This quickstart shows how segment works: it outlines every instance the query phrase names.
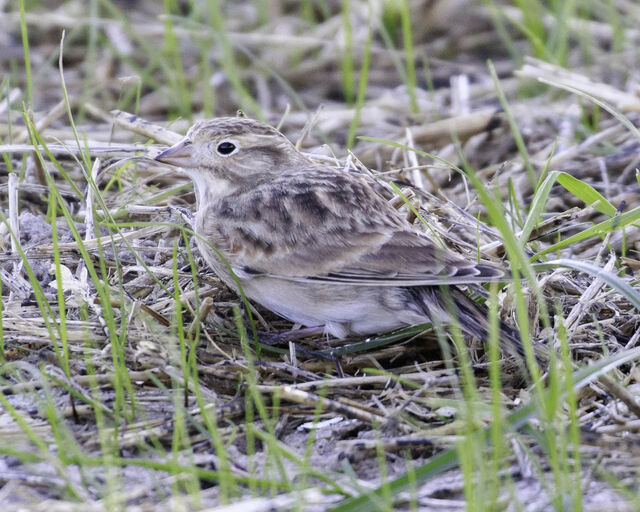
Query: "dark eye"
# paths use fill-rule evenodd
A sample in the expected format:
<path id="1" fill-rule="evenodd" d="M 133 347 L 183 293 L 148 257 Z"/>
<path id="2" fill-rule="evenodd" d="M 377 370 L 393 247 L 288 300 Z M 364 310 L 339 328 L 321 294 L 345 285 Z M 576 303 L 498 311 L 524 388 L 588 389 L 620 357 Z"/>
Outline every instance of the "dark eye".
<path id="1" fill-rule="evenodd" d="M 236 150 L 236 146 L 233 143 L 226 141 L 220 143 L 217 147 L 217 152 L 222 155 L 227 156 L 225 155 L 229 155 L 232 153 Z"/>

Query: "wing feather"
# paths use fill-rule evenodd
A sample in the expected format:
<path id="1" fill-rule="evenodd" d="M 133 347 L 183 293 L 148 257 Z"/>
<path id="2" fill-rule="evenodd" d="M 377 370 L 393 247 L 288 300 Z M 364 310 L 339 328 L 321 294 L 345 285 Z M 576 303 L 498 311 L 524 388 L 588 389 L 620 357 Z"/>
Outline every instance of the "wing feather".
<path id="1" fill-rule="evenodd" d="M 238 273 L 247 278 L 265 275 L 298 281 L 337 283 L 368 286 L 415 286 L 481 283 L 503 279 L 505 272 L 493 265 L 470 261 L 451 251 L 442 248 L 426 237 L 416 232 L 394 208 L 359 176 L 322 167 L 313 167 L 308 172 L 273 180 L 230 197 L 211 207 L 204 215 L 205 232 L 212 233 L 214 244 L 228 255 Z"/>

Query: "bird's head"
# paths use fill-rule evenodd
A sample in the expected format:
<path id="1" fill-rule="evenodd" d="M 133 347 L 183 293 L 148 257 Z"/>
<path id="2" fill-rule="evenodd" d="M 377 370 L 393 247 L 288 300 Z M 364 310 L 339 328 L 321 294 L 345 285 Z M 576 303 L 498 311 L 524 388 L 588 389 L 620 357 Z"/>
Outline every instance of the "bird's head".
<path id="1" fill-rule="evenodd" d="M 247 118 L 235 118 L 230 117 L 201 121 L 195 124 L 188 132 L 184 139 L 156 156 L 155 160 L 182 169 L 193 179 L 197 187 L 205 186 L 233 188 L 251 185 L 292 169 L 304 162 L 308 164 L 308 160 L 299 152 L 288 139 L 277 130 L 263 123 Z"/>

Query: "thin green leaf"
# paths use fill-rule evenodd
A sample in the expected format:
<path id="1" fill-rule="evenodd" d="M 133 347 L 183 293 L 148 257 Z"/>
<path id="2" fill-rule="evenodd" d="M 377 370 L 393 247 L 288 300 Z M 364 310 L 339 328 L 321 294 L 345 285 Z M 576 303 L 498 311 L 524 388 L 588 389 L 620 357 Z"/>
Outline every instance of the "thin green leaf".
<path id="1" fill-rule="evenodd" d="M 415 114 L 419 113 L 419 109 L 416 92 L 417 82 L 414 58 L 411 22 L 411 15 L 409 7 L 408 0 L 403 0 L 401 6 L 401 21 L 405 56 L 406 60 L 406 84 L 410 99 L 411 110 Z"/>
<path id="2" fill-rule="evenodd" d="M 501 88 L 497 73 L 492 62 L 489 60 L 487 64 L 499 100 L 503 108 L 508 121 L 513 138 L 523 162 L 525 168 L 529 177 L 531 184 L 535 187 L 537 181 L 536 174 L 531 163 L 527 149 L 522 136 L 505 95 Z"/>
<path id="3" fill-rule="evenodd" d="M 565 172 L 560 172 L 557 178 L 558 182 L 566 189 L 580 199 L 589 206 L 591 206 L 598 211 L 612 217 L 616 214 L 617 210 L 610 202 L 590 185 Z"/>
<path id="4" fill-rule="evenodd" d="M 520 237 L 521 244 L 525 244 L 528 240 L 531 233 L 537 224 L 539 216 L 545 209 L 546 202 L 553 186 L 557 179 L 559 171 L 552 171 L 537 189 L 533 198 L 527 219 L 523 227 Z"/>
<path id="5" fill-rule="evenodd" d="M 603 236 L 609 233 L 623 228 L 634 223 L 640 219 L 640 206 L 630 211 L 602 222 L 555 244 L 535 254 L 529 261 L 535 261 L 547 254 L 554 252 L 591 237 L 599 236 Z"/>
<path id="6" fill-rule="evenodd" d="M 342 0 L 342 21 L 344 36 L 344 47 L 341 60 L 342 76 L 343 91 L 347 105 L 352 105 L 355 97 L 354 78 L 353 39 L 352 28 L 350 19 L 349 0 Z"/>
<path id="7" fill-rule="evenodd" d="M 367 25 L 368 29 L 360 72 L 360 78 L 354 116 L 351 122 L 347 138 L 347 148 L 352 148 L 355 140 L 355 134 L 360 121 L 361 112 L 364 102 L 368 80 L 369 69 L 370 67 L 371 51 L 372 33 L 373 31 L 371 22 L 372 14 L 370 9 L 368 21 Z"/>
<path id="8" fill-rule="evenodd" d="M 398 498 L 401 493 L 410 491 L 411 486 L 421 485 L 433 478 L 459 466 L 457 448 L 450 448 L 434 456 L 424 465 L 410 472 L 387 483 L 385 488 L 386 492 L 390 492 L 393 497 Z M 604 374 L 611 370 L 636 359 L 640 358 L 640 346 L 628 351 L 623 351 L 602 359 L 591 365 L 578 369 L 572 376 L 574 393 L 583 388 Z M 345 499 L 337 506 L 331 509 L 330 512 L 369 512 L 377 509 L 376 505 L 380 500 L 382 486 L 370 492 L 353 498 Z M 520 407 L 508 415 L 505 421 L 505 428 L 512 430 L 517 430 L 527 425 L 529 421 L 535 417 L 537 410 L 536 401 L 534 400 Z M 488 442 L 491 425 L 473 434 L 480 437 L 479 441 Z"/>
<path id="9" fill-rule="evenodd" d="M 617 211 L 615 207 L 603 196 L 588 184 L 580 180 L 565 172 L 559 171 L 552 171 L 548 175 L 538 187 L 531 204 L 530 211 L 520 236 L 521 243 L 525 243 L 538 222 L 540 214 L 545 210 L 545 206 L 551 190 L 556 181 L 566 189 L 585 203 L 600 212 L 613 217 Z"/>

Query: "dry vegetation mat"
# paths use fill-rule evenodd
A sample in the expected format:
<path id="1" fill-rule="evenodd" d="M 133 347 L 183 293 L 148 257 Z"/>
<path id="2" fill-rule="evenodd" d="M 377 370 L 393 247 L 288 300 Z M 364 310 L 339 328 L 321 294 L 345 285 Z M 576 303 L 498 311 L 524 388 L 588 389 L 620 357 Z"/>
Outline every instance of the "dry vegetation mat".
<path id="1" fill-rule="evenodd" d="M 0 286 L 0 502 L 11 510 L 377 510 L 639 510 L 640 458 L 640 178 L 638 7 L 634 2 L 517 2 L 420 0 L 358 1 L 67 1 L 0 2 Z M 195 202 L 191 181 L 151 160 L 160 150 L 180 139 L 194 120 L 238 112 L 279 127 L 309 158 L 362 174 L 424 234 L 471 259 L 481 258 L 512 269 L 513 279 L 486 288 L 475 298 L 488 306 L 493 324 L 499 319 L 519 329 L 527 348 L 524 362 L 499 353 L 496 340 L 463 339 L 459 332 L 420 326 L 366 339 L 337 340 L 300 331 L 294 340 L 280 335 L 298 327 L 240 298 L 213 275 L 198 253 L 188 221 Z M 549 360 L 538 366 L 533 350 L 549 349 Z"/>

